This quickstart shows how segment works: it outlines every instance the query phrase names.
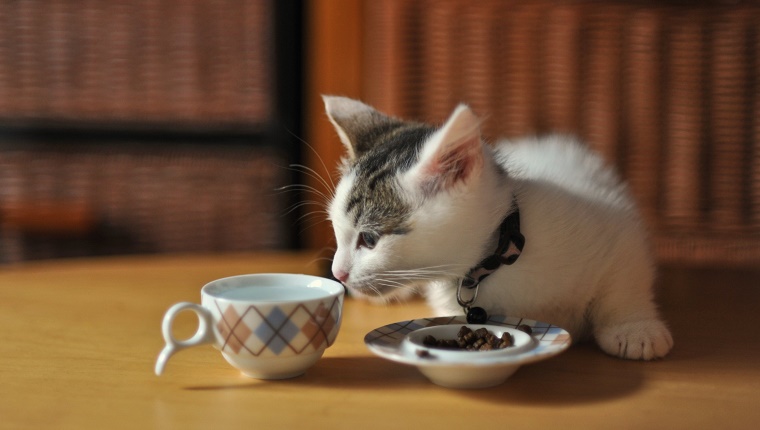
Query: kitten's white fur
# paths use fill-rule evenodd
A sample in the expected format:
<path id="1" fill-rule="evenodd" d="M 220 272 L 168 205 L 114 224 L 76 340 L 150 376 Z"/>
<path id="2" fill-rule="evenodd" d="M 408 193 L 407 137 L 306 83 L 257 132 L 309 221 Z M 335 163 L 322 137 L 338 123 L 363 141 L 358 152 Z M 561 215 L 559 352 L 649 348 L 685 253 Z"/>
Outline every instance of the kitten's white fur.
<path id="1" fill-rule="evenodd" d="M 460 105 L 442 128 L 425 142 L 418 164 L 397 178 L 399 190 L 412 209 L 409 234 L 383 236 L 374 249 L 357 246 L 360 229 L 344 212 L 354 178 L 350 169 L 344 173 L 329 209 L 338 245 L 332 269 L 350 274 L 345 284 L 360 296 L 371 296 L 374 287 L 385 297 L 407 296 L 410 285 L 419 285 L 435 315 L 461 314 L 462 310 L 456 300 L 457 280 L 495 245 L 494 233 L 515 199 L 520 210 L 521 230 L 527 242 L 516 264 L 502 267 L 481 283 L 476 305 L 486 308 L 490 314 L 505 314 L 553 323 L 567 329 L 576 340 L 592 335 L 601 348 L 609 354 L 632 359 L 650 359 L 665 356 L 674 344 L 669 331 L 658 315 L 653 300 L 654 265 L 645 231 L 633 202 L 617 175 L 582 144 L 567 136 L 501 141 L 492 146 L 481 143 L 477 119 L 468 107 Z M 471 169 L 464 179 L 444 181 L 431 196 L 430 188 L 422 185 L 437 174 L 435 160 L 452 151 L 462 152 Z M 325 99 L 330 118 L 358 102 L 329 97 Z M 344 132 L 340 137 L 349 146 Z M 474 137 L 478 143 L 467 143 Z"/>

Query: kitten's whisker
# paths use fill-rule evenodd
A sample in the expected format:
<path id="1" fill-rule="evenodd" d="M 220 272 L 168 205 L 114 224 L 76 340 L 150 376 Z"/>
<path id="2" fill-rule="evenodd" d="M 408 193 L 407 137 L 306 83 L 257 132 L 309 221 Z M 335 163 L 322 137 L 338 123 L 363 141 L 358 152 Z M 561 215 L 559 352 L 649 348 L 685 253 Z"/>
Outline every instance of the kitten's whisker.
<path id="1" fill-rule="evenodd" d="M 301 223 L 307 221 L 316 220 L 316 224 L 313 224 L 309 227 L 313 227 L 313 225 L 315 225 L 325 221 L 324 217 L 322 216 L 318 216 L 320 213 L 320 211 L 315 211 L 299 216 L 296 221 Z"/>
<path id="2" fill-rule="evenodd" d="M 332 179 L 331 173 L 324 162 L 320 155 L 315 149 L 315 148 L 306 141 L 289 130 L 286 129 L 286 131 L 308 148 L 316 157 L 320 163 L 326 173 L 331 185 L 330 190 L 334 191 L 336 187 Z"/>
<path id="3" fill-rule="evenodd" d="M 300 200 L 290 205 L 284 209 L 284 214 L 289 214 L 294 211 L 308 206 L 319 208 L 312 211 L 321 213 L 328 214 L 327 209 L 320 201 L 316 200 L 311 200 L 308 199 L 304 200 Z"/>
<path id="4" fill-rule="evenodd" d="M 276 189 L 276 191 L 283 193 L 294 191 L 302 191 L 311 193 L 321 197 L 324 201 L 319 203 L 326 207 L 328 203 L 325 203 L 329 201 L 333 198 L 328 195 L 314 187 L 308 185 L 302 184 L 290 184 Z"/>
<path id="5" fill-rule="evenodd" d="M 400 283 L 394 283 L 390 282 L 387 280 L 377 280 L 375 284 L 379 285 L 392 288 L 395 289 L 403 290 L 407 290 L 411 292 L 416 293 L 417 291 L 414 287 Z"/>
<path id="6" fill-rule="evenodd" d="M 417 271 L 408 271 L 390 271 L 385 273 L 395 276 L 410 276 L 414 275 L 431 276 L 452 275 L 460 272 L 447 271 L 441 270 Z"/>
<path id="7" fill-rule="evenodd" d="M 432 275 L 386 275 L 387 278 L 392 279 L 401 280 L 401 281 L 405 280 L 418 282 L 423 281 L 434 281 L 441 280 L 449 278 L 456 278 L 458 275 L 448 274 L 434 274 Z"/>
<path id="8" fill-rule="evenodd" d="M 311 220 L 317 220 L 318 222 L 319 223 L 324 221 L 324 217 L 320 214 L 324 213 L 321 211 L 313 211 L 306 213 L 298 217 L 297 222 L 303 222 Z"/>
<path id="9" fill-rule="evenodd" d="M 276 189 L 276 191 L 282 191 L 284 192 L 294 190 L 299 191 L 304 190 L 324 195 L 325 194 L 315 187 L 306 184 L 297 183 L 285 185 Z"/>
<path id="10" fill-rule="evenodd" d="M 406 273 L 402 274 L 398 273 L 383 273 L 384 276 L 395 279 L 432 279 L 441 275 L 434 273 Z"/>
<path id="11" fill-rule="evenodd" d="M 313 169 L 307 166 L 299 164 L 290 164 L 292 170 L 299 171 L 303 173 L 307 176 L 312 178 L 325 187 L 325 189 L 329 190 L 331 195 L 334 194 L 334 190 L 335 188 L 334 184 L 328 182 Z"/>
<path id="12" fill-rule="evenodd" d="M 326 261 L 331 261 L 333 260 L 329 257 L 315 257 L 315 258 L 311 260 L 311 262 Z"/>
<path id="13" fill-rule="evenodd" d="M 299 230 L 299 234 L 303 234 L 304 233 L 309 229 L 313 228 L 318 225 L 324 222 L 327 222 L 328 220 L 321 217 L 319 217 L 318 221 L 312 223 L 304 226 L 303 228 Z M 314 216 L 314 213 L 310 214 Z"/>
<path id="14" fill-rule="evenodd" d="M 378 297 L 382 297 L 383 295 L 380 291 L 379 289 L 372 285 L 369 286 L 369 287 Z"/>
<path id="15" fill-rule="evenodd" d="M 308 264 L 309 265 L 318 264 L 324 262 L 330 262 L 331 260 L 330 258 L 326 257 L 315 257 L 315 258 L 309 261 Z"/>
<path id="16" fill-rule="evenodd" d="M 458 270 L 466 266 L 459 264 L 444 264 L 442 265 L 438 265 L 421 267 L 412 269 L 406 269 L 392 270 L 388 272 L 419 271 L 439 270 L 446 269 L 454 269 Z"/>
<path id="17" fill-rule="evenodd" d="M 328 262 L 332 262 L 333 256 L 336 251 L 336 247 L 332 246 L 325 246 L 318 251 L 317 256 L 309 263 L 316 263 L 322 261 Z"/>
<path id="18" fill-rule="evenodd" d="M 427 278 L 421 278 L 417 279 L 404 277 L 391 277 L 383 276 L 386 274 L 382 273 L 377 277 L 378 281 L 384 282 L 390 286 L 393 285 L 397 288 L 404 288 L 416 291 L 415 285 L 419 284 L 419 281 L 427 280 Z"/>
<path id="19" fill-rule="evenodd" d="M 383 284 L 388 286 L 405 287 L 406 285 L 401 282 L 388 279 L 384 278 L 380 278 L 376 281 L 379 283 L 383 283 Z"/>
<path id="20" fill-rule="evenodd" d="M 456 277 L 461 276 L 464 271 L 463 266 L 457 267 L 450 266 L 437 266 L 440 268 L 420 269 L 394 270 L 385 272 L 386 275 L 397 277 L 409 277 L 433 279 L 443 277 Z M 450 270 L 443 270 L 448 269 Z"/>
<path id="21" fill-rule="evenodd" d="M 301 201 L 290 206 L 283 215 L 288 215 L 296 210 L 306 206 L 311 206 L 315 205 L 321 207 L 322 205 L 315 201 Z M 316 211 L 312 211 L 299 217 L 299 221 L 303 216 L 318 213 L 322 213 L 327 214 L 327 211 L 324 209 Z"/>

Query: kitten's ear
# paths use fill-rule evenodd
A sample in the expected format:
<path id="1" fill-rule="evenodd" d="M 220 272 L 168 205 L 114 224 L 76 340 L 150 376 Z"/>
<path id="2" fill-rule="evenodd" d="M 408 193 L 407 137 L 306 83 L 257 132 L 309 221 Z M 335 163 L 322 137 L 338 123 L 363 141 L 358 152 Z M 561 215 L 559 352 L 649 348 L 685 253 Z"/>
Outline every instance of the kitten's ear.
<path id="1" fill-rule="evenodd" d="M 450 189 L 455 186 L 466 182 L 482 169 L 484 162 L 484 157 L 480 131 L 480 121 L 467 105 L 460 104 L 454 111 L 443 127 L 433 134 L 423 146 L 418 163 L 407 173 L 408 177 L 423 193 L 428 195 Z"/>
<path id="2" fill-rule="evenodd" d="M 323 95 L 325 109 L 329 119 L 334 126 L 340 138 L 347 150 L 350 159 L 355 159 L 370 147 L 371 141 L 363 138 L 370 129 L 388 123 L 398 121 L 379 112 L 370 106 L 356 100 L 344 97 Z"/>

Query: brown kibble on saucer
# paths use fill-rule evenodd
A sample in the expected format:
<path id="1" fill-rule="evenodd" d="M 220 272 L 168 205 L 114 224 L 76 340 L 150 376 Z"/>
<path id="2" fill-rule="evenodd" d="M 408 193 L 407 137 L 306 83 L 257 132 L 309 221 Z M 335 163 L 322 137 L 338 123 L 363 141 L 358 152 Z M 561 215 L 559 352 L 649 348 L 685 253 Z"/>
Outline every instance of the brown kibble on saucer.
<path id="1" fill-rule="evenodd" d="M 464 348 L 473 341 L 476 337 L 472 330 L 466 326 L 462 326 L 459 331 L 457 335 L 458 344 L 460 348 Z"/>
<path id="2" fill-rule="evenodd" d="M 451 349 L 455 349 L 459 348 L 459 344 L 458 344 L 457 340 L 453 339 L 441 339 L 443 340 L 439 340 L 439 344 L 444 347 L 447 348 Z"/>
<path id="3" fill-rule="evenodd" d="M 425 350 L 420 349 L 416 350 L 416 355 L 421 358 L 432 359 L 436 357 L 430 353 L 430 352 L 426 350 Z"/>
<path id="4" fill-rule="evenodd" d="M 482 345 L 486 344 L 486 341 L 483 339 L 485 338 L 480 338 L 476 340 L 471 346 L 472 349 L 479 349 Z"/>
<path id="5" fill-rule="evenodd" d="M 428 346 L 436 346 L 438 342 L 436 338 L 430 334 L 423 339 L 423 345 Z"/>
<path id="6" fill-rule="evenodd" d="M 509 347 L 514 345 L 514 340 L 512 336 L 508 332 L 504 332 L 499 340 L 499 346 L 500 348 L 504 348 Z"/>
<path id="7" fill-rule="evenodd" d="M 528 335 L 532 335 L 532 329 L 529 325 L 525 324 L 522 324 L 516 327 L 516 328 L 528 334 Z"/>
<path id="8" fill-rule="evenodd" d="M 447 349 L 473 351 L 486 351 L 506 348 L 514 345 L 514 339 L 508 332 L 504 332 L 500 338 L 493 333 L 482 327 L 474 331 L 466 326 L 462 326 L 457 335 L 457 339 L 437 339 L 431 335 L 426 336 L 423 340 L 423 345 L 430 347 Z M 417 355 L 423 357 L 418 350 Z"/>
<path id="9" fill-rule="evenodd" d="M 459 331 L 457 335 L 457 337 L 464 337 L 468 334 L 473 332 L 472 331 L 470 328 L 466 326 L 462 326 Z"/>

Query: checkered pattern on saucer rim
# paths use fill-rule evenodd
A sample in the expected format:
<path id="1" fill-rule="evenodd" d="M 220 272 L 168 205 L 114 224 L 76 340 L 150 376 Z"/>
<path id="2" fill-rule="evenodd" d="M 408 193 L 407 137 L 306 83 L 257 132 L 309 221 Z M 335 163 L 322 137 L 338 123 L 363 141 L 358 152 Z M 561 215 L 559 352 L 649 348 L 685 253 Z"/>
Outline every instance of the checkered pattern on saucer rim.
<path id="1" fill-rule="evenodd" d="M 381 348 L 396 349 L 408 333 L 422 328 L 442 325 L 467 324 L 465 316 L 451 316 L 449 317 L 425 318 L 394 323 L 376 329 L 366 335 L 364 340 L 366 344 L 371 344 Z M 532 336 L 539 341 L 539 346 L 555 346 L 567 344 L 571 341 L 570 335 L 560 327 L 546 323 L 527 319 L 505 316 L 490 316 L 486 324 L 515 328 L 521 325 L 526 325 L 532 328 Z"/>

